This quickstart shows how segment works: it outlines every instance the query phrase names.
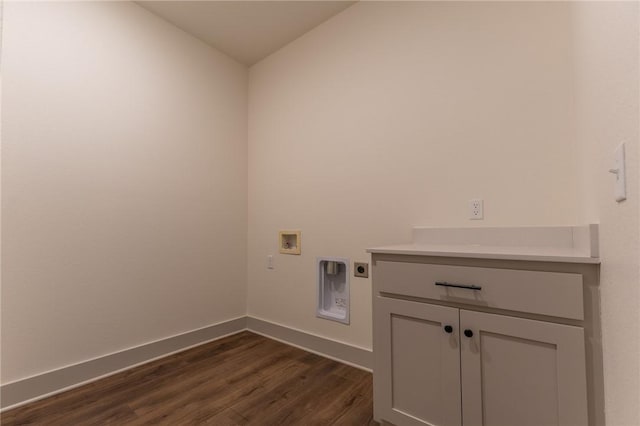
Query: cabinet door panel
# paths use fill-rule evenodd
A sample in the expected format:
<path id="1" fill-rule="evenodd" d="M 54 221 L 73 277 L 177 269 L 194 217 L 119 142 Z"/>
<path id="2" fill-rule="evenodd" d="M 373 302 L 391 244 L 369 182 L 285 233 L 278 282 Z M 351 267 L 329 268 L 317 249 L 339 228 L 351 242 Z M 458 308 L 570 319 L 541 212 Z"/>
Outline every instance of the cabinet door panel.
<path id="1" fill-rule="evenodd" d="M 374 341 L 374 378 L 376 418 L 400 425 L 420 425 L 455 426 L 461 424 L 459 336 L 459 315 L 457 309 L 420 303 L 377 297 L 376 302 L 376 333 Z M 452 332 L 448 333 L 443 329 L 447 325 L 451 326 Z"/>
<path id="2" fill-rule="evenodd" d="M 586 378 L 583 328 L 490 314 L 460 310 L 461 333 L 469 329 L 474 333 L 471 338 L 461 335 L 461 361 L 463 417 L 465 426 L 550 426 L 587 425 Z"/>

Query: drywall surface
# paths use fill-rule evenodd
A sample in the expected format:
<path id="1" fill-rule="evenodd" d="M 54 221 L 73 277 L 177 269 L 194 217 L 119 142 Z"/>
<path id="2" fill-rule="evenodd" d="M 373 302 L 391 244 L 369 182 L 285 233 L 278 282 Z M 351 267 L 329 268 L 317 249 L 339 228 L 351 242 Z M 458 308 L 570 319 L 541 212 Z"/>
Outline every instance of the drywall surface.
<path id="1" fill-rule="evenodd" d="M 2 383 L 8 382 L 240 316 L 246 313 L 246 157 L 246 68 L 130 2 L 4 2 L 2 156 Z"/>
<path id="2" fill-rule="evenodd" d="M 315 318 L 316 291 L 315 259 L 319 256 L 347 257 L 354 261 L 369 261 L 365 247 L 410 242 L 412 225 L 445 226 L 575 225 L 580 198 L 578 168 L 574 145 L 570 5 L 562 3 L 359 2 L 249 69 L 249 315 L 366 348 L 371 348 L 371 280 L 351 277 L 351 325 Z M 278 255 L 276 238 L 280 229 L 302 230 L 302 255 Z M 472 198 L 484 198 L 485 221 L 468 221 L 468 201 Z M 273 253 L 275 270 L 267 270 L 266 256 Z"/>
<path id="3" fill-rule="evenodd" d="M 575 2 L 573 6 L 574 10 L 576 89 L 576 120 L 577 138 L 582 150 L 584 196 L 586 220 L 600 222 L 601 288 L 606 424 L 610 426 L 640 425 L 640 298 L 640 251 L 638 150 L 640 121 L 639 98 L 639 53 L 640 47 L 639 6 L 638 2 Z M 613 185 L 615 177 L 607 171 L 613 167 L 613 151 L 622 141 L 626 142 L 627 200 L 621 203 L 614 201 Z"/>

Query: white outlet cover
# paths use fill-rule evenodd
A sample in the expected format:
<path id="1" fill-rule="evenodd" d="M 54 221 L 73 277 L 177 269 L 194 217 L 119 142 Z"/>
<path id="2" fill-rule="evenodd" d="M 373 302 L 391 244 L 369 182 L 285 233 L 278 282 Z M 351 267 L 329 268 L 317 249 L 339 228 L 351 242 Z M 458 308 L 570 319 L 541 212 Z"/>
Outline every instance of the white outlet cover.
<path id="1" fill-rule="evenodd" d="M 484 218 L 483 207 L 483 199 L 470 199 L 469 202 L 469 220 L 481 220 Z"/>

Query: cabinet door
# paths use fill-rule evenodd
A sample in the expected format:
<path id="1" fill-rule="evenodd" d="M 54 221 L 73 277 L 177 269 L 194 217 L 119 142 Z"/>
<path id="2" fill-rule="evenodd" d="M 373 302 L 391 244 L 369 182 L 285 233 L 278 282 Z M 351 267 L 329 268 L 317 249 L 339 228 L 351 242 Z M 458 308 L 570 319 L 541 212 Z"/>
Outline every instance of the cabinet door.
<path id="1" fill-rule="evenodd" d="M 587 406 L 584 332 L 583 328 L 505 316 L 460 310 L 462 396 L 464 426 L 552 426 L 587 425 Z M 465 333 L 474 334 L 469 338 Z"/>
<path id="2" fill-rule="evenodd" d="M 459 327 L 459 309 L 381 297 L 375 297 L 374 352 L 374 418 L 400 425 L 417 425 L 452 426 L 461 425 Z M 445 326 L 450 326 L 450 332 L 445 331 Z"/>

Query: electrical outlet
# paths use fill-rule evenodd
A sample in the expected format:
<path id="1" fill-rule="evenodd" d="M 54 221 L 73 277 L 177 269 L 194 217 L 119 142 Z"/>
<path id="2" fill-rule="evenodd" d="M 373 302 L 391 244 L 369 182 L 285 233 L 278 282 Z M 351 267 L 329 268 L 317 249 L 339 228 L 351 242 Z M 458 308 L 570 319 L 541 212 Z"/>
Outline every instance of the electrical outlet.
<path id="1" fill-rule="evenodd" d="M 483 207 L 483 199 L 470 199 L 469 202 L 469 220 L 481 220 L 484 218 Z"/>
<path id="2" fill-rule="evenodd" d="M 355 262 L 354 265 L 354 275 L 355 277 L 359 277 L 368 278 L 368 264 L 363 262 Z"/>
<path id="3" fill-rule="evenodd" d="M 273 256 L 274 255 L 268 255 L 267 258 L 267 269 L 274 269 Z"/>

